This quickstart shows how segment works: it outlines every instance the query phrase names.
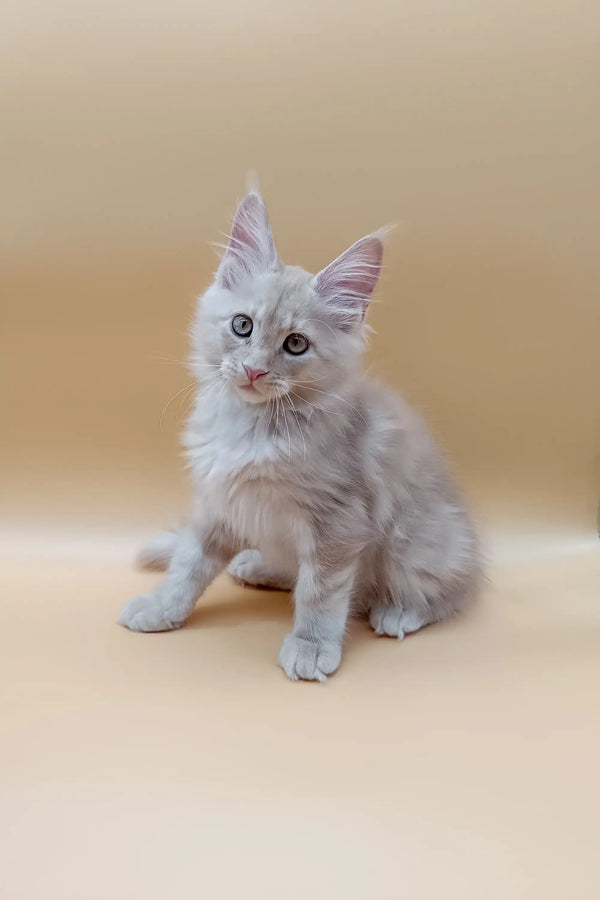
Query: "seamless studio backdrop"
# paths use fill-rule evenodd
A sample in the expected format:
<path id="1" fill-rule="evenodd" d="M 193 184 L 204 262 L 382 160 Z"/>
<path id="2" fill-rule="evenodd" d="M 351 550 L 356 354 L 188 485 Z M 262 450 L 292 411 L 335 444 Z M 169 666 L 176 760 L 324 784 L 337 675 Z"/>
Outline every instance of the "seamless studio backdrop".
<path id="1" fill-rule="evenodd" d="M 600 478 L 598 236 L 600 224 L 599 15 L 591 2 L 311 2 L 97 2 L 6 0 L 0 13 L 2 153 L 1 483 L 3 732 L 0 887 L 7 898 L 79 898 L 84 877 L 87 897 L 224 897 L 323 897 L 332 884 L 345 897 L 393 897 L 400 881 L 409 897 L 590 898 L 599 896 L 592 821 L 598 804 L 600 589 L 597 519 Z M 121 604 L 156 581 L 130 565 L 141 541 L 186 511 L 189 491 L 178 439 L 191 397 L 186 331 L 195 302 L 218 263 L 211 242 L 221 242 L 250 168 L 258 172 L 281 259 L 316 272 L 362 234 L 395 222 L 369 321 L 374 329 L 366 365 L 420 408 L 445 450 L 479 522 L 489 560 L 489 586 L 474 612 L 398 644 L 373 637 L 363 622 L 353 625 L 341 670 L 326 686 L 288 684 L 275 663 L 291 612 L 286 594 L 242 590 L 223 577 L 212 587 L 185 630 L 169 635 L 133 635 L 114 625 Z"/>

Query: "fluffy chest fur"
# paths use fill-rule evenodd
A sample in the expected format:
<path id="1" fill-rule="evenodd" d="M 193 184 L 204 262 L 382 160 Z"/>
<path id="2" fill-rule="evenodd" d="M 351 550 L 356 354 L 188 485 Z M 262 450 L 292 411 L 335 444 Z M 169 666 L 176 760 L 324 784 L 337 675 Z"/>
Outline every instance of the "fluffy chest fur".
<path id="1" fill-rule="evenodd" d="M 226 522 L 232 531 L 245 545 L 289 556 L 295 543 L 294 537 L 301 519 L 300 508 L 290 478 L 290 467 L 297 460 L 296 443 L 287 423 L 283 431 L 268 420 L 268 413 L 257 415 L 256 411 L 226 402 L 217 406 L 201 399 L 192 415 L 184 440 L 200 504 L 209 508 L 211 514 Z"/>

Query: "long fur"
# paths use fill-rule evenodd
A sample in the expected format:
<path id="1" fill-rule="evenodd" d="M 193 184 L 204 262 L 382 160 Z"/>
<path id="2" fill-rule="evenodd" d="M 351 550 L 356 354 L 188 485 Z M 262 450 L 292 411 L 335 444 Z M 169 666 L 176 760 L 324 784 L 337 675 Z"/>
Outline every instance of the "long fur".
<path id="1" fill-rule="evenodd" d="M 231 573 L 245 582 L 295 587 L 295 623 L 282 648 L 279 662 L 290 677 L 322 680 L 338 666 L 347 618 L 352 611 L 365 610 L 376 633 L 398 637 L 459 611 L 476 592 L 482 573 L 476 534 L 443 460 L 420 418 L 403 400 L 364 376 L 359 365 L 366 334 L 365 313 L 380 272 L 383 248 L 380 233 L 361 239 L 316 276 L 279 262 L 262 198 L 253 191 L 238 209 L 229 244 L 212 285 L 200 299 L 192 335 L 192 366 L 200 387 L 183 439 L 195 486 L 196 505 L 192 529 L 160 536 L 144 554 L 145 563 L 171 563 L 165 582 L 155 593 L 130 602 L 119 620 L 134 630 L 158 630 L 181 625 L 209 580 L 229 563 Z M 295 357 L 284 350 L 285 338 L 296 332 L 310 341 L 307 352 Z M 237 314 L 252 319 L 252 334 L 240 338 L 231 327 Z M 250 386 L 244 366 L 267 373 Z"/>

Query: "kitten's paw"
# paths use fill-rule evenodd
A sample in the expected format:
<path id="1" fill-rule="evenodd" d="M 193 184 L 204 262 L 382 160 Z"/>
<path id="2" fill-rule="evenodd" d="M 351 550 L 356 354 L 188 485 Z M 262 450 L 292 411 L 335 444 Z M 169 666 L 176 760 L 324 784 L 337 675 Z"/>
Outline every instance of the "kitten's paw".
<path id="1" fill-rule="evenodd" d="M 323 682 L 327 681 L 327 676 L 336 670 L 340 664 L 342 649 L 341 644 L 335 643 L 320 644 L 288 634 L 283 641 L 279 657 L 279 664 L 291 680 L 305 679 Z"/>
<path id="2" fill-rule="evenodd" d="M 372 605 L 369 618 L 371 626 L 378 635 L 385 635 L 402 639 L 405 635 L 417 631 L 432 621 L 422 610 L 411 609 L 405 610 L 398 606 L 381 603 Z"/>
<path id="3" fill-rule="evenodd" d="M 144 632 L 155 632 L 172 630 L 180 627 L 186 619 L 178 615 L 176 608 L 158 592 L 137 596 L 123 607 L 117 622 L 133 631 Z"/>
<path id="4" fill-rule="evenodd" d="M 244 585 L 268 587 L 285 590 L 290 590 L 292 586 L 291 580 L 282 575 L 278 575 L 270 571 L 264 562 L 260 551 L 255 549 L 247 549 L 238 554 L 229 565 L 227 570 L 234 579 Z"/>
<path id="5" fill-rule="evenodd" d="M 402 639 L 405 633 L 403 625 L 403 619 L 404 613 L 401 607 L 397 606 L 392 606 L 381 603 L 382 604 L 375 604 L 371 609 L 369 618 L 371 626 L 377 635 L 385 635 Z"/>

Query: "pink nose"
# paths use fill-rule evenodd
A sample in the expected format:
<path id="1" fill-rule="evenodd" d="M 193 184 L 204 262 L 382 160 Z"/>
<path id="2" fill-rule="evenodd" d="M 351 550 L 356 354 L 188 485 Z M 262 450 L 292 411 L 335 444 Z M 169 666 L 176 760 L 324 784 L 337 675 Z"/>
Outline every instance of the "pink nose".
<path id="1" fill-rule="evenodd" d="M 255 369 L 245 365 L 244 366 L 248 379 L 252 385 L 260 376 L 266 375 L 267 371 L 263 370 Z"/>

